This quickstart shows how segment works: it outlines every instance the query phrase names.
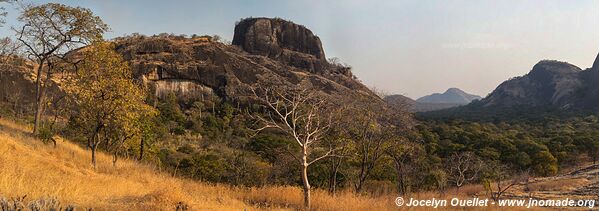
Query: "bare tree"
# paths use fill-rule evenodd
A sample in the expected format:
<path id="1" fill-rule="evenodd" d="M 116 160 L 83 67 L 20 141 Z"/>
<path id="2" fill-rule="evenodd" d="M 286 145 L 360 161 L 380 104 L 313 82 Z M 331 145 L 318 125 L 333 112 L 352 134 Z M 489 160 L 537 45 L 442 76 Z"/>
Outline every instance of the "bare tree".
<path id="1" fill-rule="evenodd" d="M 523 183 L 528 184 L 529 176 L 529 170 L 522 171 L 518 173 L 510 170 L 509 166 L 495 162 L 494 162 L 487 165 L 487 173 L 489 174 L 487 179 L 483 181 L 483 185 L 485 189 L 490 195 L 493 200 L 497 202 L 506 192 L 514 186 Z"/>
<path id="2" fill-rule="evenodd" d="M 18 19 L 23 24 L 21 27 L 12 29 L 16 32 L 17 40 L 24 44 L 26 56 L 38 64 L 33 68 L 36 76 L 36 99 L 35 120 L 33 132 L 37 134 L 45 104 L 45 92 L 57 67 L 56 63 L 66 61 L 65 57 L 68 52 L 97 40 L 101 40 L 103 33 L 109 29 L 99 17 L 93 15 L 91 10 L 78 7 L 72 7 L 60 4 L 50 3 L 38 6 L 23 5 L 22 12 Z"/>
<path id="3" fill-rule="evenodd" d="M 446 162 L 446 170 L 449 176 L 448 181 L 454 184 L 457 188 L 457 191 L 464 184 L 467 182 L 472 181 L 477 179 L 482 168 L 482 162 L 480 158 L 471 152 L 464 152 L 460 153 L 455 153 L 448 158 Z"/>
<path id="4" fill-rule="evenodd" d="M 252 89 L 254 96 L 258 98 L 265 107 L 265 115 L 254 115 L 261 126 L 257 130 L 258 132 L 270 128 L 276 129 L 283 132 L 294 140 L 301 150 L 299 153 L 295 152 L 289 152 L 301 167 L 301 176 L 303 185 L 304 199 L 304 205 L 306 209 L 310 209 L 310 203 L 311 199 L 310 192 L 311 187 L 308 176 L 308 167 L 318 161 L 331 156 L 335 156 L 336 148 L 326 147 L 322 147 L 323 137 L 330 131 L 332 113 L 328 102 L 316 91 L 305 88 L 286 88 L 282 86 L 272 86 L 268 87 L 260 87 Z"/>

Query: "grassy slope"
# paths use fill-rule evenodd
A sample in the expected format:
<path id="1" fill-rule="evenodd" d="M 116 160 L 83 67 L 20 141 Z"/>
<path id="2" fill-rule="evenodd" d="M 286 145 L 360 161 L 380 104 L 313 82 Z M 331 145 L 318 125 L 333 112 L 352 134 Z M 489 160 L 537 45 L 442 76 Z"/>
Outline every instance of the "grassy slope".
<path id="1" fill-rule="evenodd" d="M 21 197 L 27 195 L 26 199 L 37 199 L 47 197 L 56 197 L 63 205 L 70 204 L 80 208 L 92 208 L 104 210 L 174 210 L 177 203 L 182 202 L 190 206 L 191 210 L 229 210 L 296 209 L 301 207 L 301 190 L 295 187 L 240 188 L 202 183 L 172 177 L 147 166 L 128 160 L 121 160 L 113 167 L 109 156 L 99 152 L 98 167 L 95 171 L 90 164 L 90 155 L 88 151 L 68 141 L 59 140 L 57 148 L 43 144 L 29 135 L 29 128 L 6 120 L 0 120 L 0 195 L 7 197 Z M 317 189 L 313 194 L 313 207 L 319 210 L 388 210 L 397 209 L 393 202 L 393 196 L 377 198 L 358 197 L 350 193 L 341 193 L 336 198 Z"/>

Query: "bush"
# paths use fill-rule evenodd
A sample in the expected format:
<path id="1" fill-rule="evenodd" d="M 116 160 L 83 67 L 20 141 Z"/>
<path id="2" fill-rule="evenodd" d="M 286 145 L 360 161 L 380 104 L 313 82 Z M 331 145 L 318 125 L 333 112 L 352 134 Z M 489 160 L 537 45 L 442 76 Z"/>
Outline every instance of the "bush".
<path id="1" fill-rule="evenodd" d="M 46 143 L 52 142 L 56 147 L 56 141 L 54 138 L 55 133 L 53 128 L 50 124 L 46 123 L 42 123 L 40 126 L 40 128 L 38 130 L 37 137 L 42 140 L 42 142 Z"/>

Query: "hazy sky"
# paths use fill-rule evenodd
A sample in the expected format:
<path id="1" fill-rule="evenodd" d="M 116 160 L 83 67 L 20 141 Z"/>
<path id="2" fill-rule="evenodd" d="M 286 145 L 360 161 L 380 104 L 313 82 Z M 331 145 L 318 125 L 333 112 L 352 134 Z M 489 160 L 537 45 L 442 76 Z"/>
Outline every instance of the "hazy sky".
<path id="1" fill-rule="evenodd" d="M 366 84 L 391 93 L 399 93 L 414 98 L 435 92 L 442 92 L 451 87 L 457 87 L 469 92 L 485 96 L 504 80 L 527 73 L 535 63 L 542 59 L 553 59 L 567 61 L 583 68 L 590 67 L 599 51 L 599 1 L 589 0 L 536 1 L 530 0 L 463 1 L 449 0 L 428 1 L 424 0 L 402 1 L 398 0 L 388 1 L 288 1 L 278 0 L 260 1 L 240 0 L 236 1 L 216 0 L 212 1 L 118 0 L 74 1 L 52 1 L 89 8 L 113 28 L 108 38 L 136 32 L 149 35 L 164 32 L 179 34 L 217 34 L 228 40 L 232 39 L 235 22 L 242 18 L 251 16 L 280 17 L 306 26 L 321 38 L 327 57 L 337 57 L 354 67 L 354 74 Z M 0 35 L 8 35 L 8 27 L 19 24 L 12 20 L 17 14 L 9 8 L 9 19 L 6 27 L 0 29 Z"/>

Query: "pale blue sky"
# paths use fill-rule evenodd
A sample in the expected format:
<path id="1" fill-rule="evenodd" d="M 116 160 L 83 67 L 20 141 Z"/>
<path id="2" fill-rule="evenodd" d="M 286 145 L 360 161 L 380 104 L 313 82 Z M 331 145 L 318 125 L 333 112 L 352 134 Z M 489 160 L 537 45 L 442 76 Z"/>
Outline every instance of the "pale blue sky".
<path id="1" fill-rule="evenodd" d="M 435 92 L 441 92 L 450 87 L 458 87 L 468 92 L 485 96 L 504 80 L 527 73 L 538 60 L 553 59 L 567 61 L 583 68 L 590 67 L 599 51 L 599 1 L 587 0 L 515 0 L 477 1 L 467 0 L 359 1 L 355 0 L 335 1 L 234 0 L 194 1 L 188 0 L 172 1 L 136 0 L 58 1 L 53 2 L 88 7 L 112 28 L 108 38 L 136 32 L 149 35 L 164 32 L 179 34 L 217 34 L 228 40 L 232 40 L 234 24 L 241 18 L 252 16 L 279 17 L 307 26 L 321 38 L 327 57 L 337 57 L 354 67 L 354 74 L 366 84 L 393 93 L 399 93 L 415 98 Z M 0 29 L 0 35 L 7 35 L 9 26 L 18 25 L 13 19 L 17 14 L 9 9 L 9 21 L 6 27 Z M 36 3 L 50 2 L 45 0 Z"/>

